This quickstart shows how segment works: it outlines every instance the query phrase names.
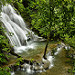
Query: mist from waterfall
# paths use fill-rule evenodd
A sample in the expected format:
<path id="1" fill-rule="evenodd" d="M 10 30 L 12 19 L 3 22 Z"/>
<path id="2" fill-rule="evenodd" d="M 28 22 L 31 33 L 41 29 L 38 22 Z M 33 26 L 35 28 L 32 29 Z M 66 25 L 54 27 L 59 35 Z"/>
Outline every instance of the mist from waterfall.
<path id="1" fill-rule="evenodd" d="M 6 5 L 2 7 L 2 11 L 1 14 L 0 19 L 3 23 L 2 27 L 3 26 L 5 28 L 6 32 L 5 33 L 6 35 L 9 39 L 12 46 L 14 46 L 14 49 L 19 50 L 23 50 L 28 47 L 30 46 L 28 44 L 30 43 L 26 40 L 30 40 L 34 41 L 38 40 L 39 37 L 38 36 L 33 33 L 35 32 L 33 32 L 27 28 L 25 23 L 22 17 L 16 13 L 16 12 L 10 4 L 6 4 Z M 32 46 L 29 47 L 34 48 Z"/>

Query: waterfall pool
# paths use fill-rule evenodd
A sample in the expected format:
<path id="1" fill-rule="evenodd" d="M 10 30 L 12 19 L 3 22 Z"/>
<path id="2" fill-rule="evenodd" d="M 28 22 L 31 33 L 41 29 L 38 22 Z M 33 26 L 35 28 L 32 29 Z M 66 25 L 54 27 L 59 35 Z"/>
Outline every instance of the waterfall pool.
<path id="1" fill-rule="evenodd" d="M 21 69 L 19 69 L 13 73 L 13 71 L 11 75 L 72 75 L 72 74 L 67 72 L 69 68 L 70 70 L 71 68 L 71 66 L 67 63 L 65 62 L 69 61 L 69 59 L 65 57 L 65 52 L 63 49 L 59 51 L 58 54 L 55 54 L 54 57 L 53 61 L 52 59 L 53 62 L 52 61 L 53 66 L 49 69 L 42 72 L 41 71 L 39 72 L 34 72 L 33 74 L 32 70 L 31 72 L 29 68 L 28 71 L 30 73 L 27 73 L 25 69 L 19 70 Z M 37 61 L 40 62 L 45 48 L 46 42 L 34 42 L 35 46 L 35 48 L 31 48 L 27 51 L 24 51 L 20 53 L 17 54 L 19 54 L 25 58 L 28 59 L 32 59 Z M 48 46 L 48 52 L 50 50 L 51 52 L 51 47 L 56 45 L 56 42 L 50 42 Z M 52 58 L 49 59 L 51 60 Z"/>

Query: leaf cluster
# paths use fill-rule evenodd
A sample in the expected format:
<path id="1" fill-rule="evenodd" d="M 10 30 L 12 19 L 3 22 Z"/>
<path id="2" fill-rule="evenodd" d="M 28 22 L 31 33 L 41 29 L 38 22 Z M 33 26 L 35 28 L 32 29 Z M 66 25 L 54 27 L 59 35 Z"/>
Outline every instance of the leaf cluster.
<path id="1" fill-rule="evenodd" d="M 7 72 L 11 69 L 7 67 L 1 68 L 0 66 L 0 75 L 11 75 L 10 72 Z"/>
<path id="2" fill-rule="evenodd" d="M 4 30 L 1 25 L 2 23 L 0 21 L 0 65 L 5 64 L 6 63 L 8 58 L 9 58 L 9 55 L 8 55 L 10 51 L 10 47 L 8 38 L 5 36 L 4 31 Z"/>

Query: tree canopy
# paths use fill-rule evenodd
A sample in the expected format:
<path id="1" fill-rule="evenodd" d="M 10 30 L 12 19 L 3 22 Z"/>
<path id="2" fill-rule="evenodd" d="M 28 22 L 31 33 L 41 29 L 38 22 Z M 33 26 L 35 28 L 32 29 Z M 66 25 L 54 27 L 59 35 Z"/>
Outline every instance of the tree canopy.
<path id="1" fill-rule="evenodd" d="M 68 42 L 66 39 L 67 37 L 67 39 L 72 38 L 74 41 L 74 38 L 73 38 L 75 35 L 75 1 L 73 0 L 37 0 L 39 1 L 35 0 L 27 0 L 29 1 L 28 5 L 29 6 L 25 8 L 31 19 L 32 29 L 34 29 L 40 32 L 38 33 L 42 35 L 41 36 L 47 37 L 50 33 L 50 37 L 54 38 L 58 37 L 63 40 L 66 40 Z"/>

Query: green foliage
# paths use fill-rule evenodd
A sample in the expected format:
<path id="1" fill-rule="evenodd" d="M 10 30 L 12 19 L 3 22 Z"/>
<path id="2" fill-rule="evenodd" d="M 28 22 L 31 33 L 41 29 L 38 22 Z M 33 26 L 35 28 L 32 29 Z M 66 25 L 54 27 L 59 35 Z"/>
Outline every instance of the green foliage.
<path id="1" fill-rule="evenodd" d="M 2 65 L 8 62 L 7 61 L 7 60 L 9 57 L 8 53 L 10 52 L 10 48 L 9 41 L 5 35 L 4 32 L 4 30 L 1 25 L 3 23 L 0 23 L 0 65 Z"/>
<path id="2" fill-rule="evenodd" d="M 23 58 L 21 57 L 17 59 L 17 61 L 21 61 L 22 63 Z"/>
<path id="3" fill-rule="evenodd" d="M 19 57 L 21 58 L 18 58 L 16 63 L 15 66 L 19 66 L 21 64 L 19 63 L 23 61 L 23 58 Z"/>
<path id="4" fill-rule="evenodd" d="M 29 61 L 33 62 L 35 60 L 33 58 Z"/>
<path id="5" fill-rule="evenodd" d="M 20 64 L 19 60 L 15 65 L 15 66 L 19 66 Z"/>
<path id="6" fill-rule="evenodd" d="M 49 8 L 50 4 L 49 6 L 49 0 L 45 1 L 47 0 L 37 0 L 39 1 L 35 0 L 35 3 L 34 1 L 30 1 L 29 7 L 27 8 L 28 12 L 29 13 L 32 20 L 31 23 L 33 27 L 34 28 L 40 32 L 38 33 L 42 33 L 41 34 L 46 36 L 49 31 L 50 27 L 50 18 L 49 20 L 50 14 L 49 15 L 50 11 L 46 11 L 50 9 Z"/>
<path id="7" fill-rule="evenodd" d="M 68 37 L 70 36 L 66 34 L 65 36 L 64 34 L 65 38 L 65 42 L 66 42 L 71 46 L 74 48 L 75 48 L 75 35 L 72 37 Z"/>
<path id="8" fill-rule="evenodd" d="M 49 33 L 51 37 L 55 37 L 57 36 L 61 38 L 62 39 L 64 38 L 64 34 L 67 34 L 72 37 L 74 35 L 75 31 L 75 22 L 74 24 L 75 20 L 75 16 L 74 14 L 75 12 L 74 1 L 72 0 L 63 0 L 65 1 L 59 0 L 38 0 L 38 1 L 36 0 L 32 1 L 34 0 L 30 1 L 32 0 L 28 0 L 29 2 L 29 6 L 25 9 L 27 9 L 27 13 L 30 15 L 31 19 L 32 29 L 37 29 L 35 30 L 39 31 L 40 34 L 47 37 L 47 36 Z"/>
<path id="9" fill-rule="evenodd" d="M 8 71 L 11 69 L 7 67 L 1 68 L 0 66 L 0 75 L 11 75 Z"/>

